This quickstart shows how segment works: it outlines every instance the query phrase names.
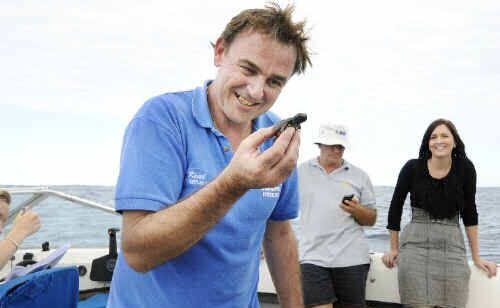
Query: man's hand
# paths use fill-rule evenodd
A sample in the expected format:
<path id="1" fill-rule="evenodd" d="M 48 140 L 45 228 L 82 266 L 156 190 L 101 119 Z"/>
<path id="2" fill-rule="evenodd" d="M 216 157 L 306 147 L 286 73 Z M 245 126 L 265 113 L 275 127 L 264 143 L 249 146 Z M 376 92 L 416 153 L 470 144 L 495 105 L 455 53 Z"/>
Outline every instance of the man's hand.
<path id="1" fill-rule="evenodd" d="M 354 216 L 355 212 L 359 209 L 361 205 L 357 199 L 355 198 L 350 199 L 352 200 L 346 200 L 339 205 L 343 210 L 350 214 Z"/>
<path id="2" fill-rule="evenodd" d="M 237 189 L 241 189 L 245 190 L 253 188 L 272 187 L 276 186 L 283 182 L 290 174 L 296 166 L 299 154 L 300 134 L 292 127 L 287 128 L 275 141 L 273 145 L 262 153 L 259 147 L 266 139 L 271 138 L 274 134 L 276 129 L 273 127 L 266 127 L 258 130 L 246 138 L 241 142 L 230 163 L 224 171 L 222 175 L 227 177 L 230 181 L 230 185 Z"/>
<path id="3" fill-rule="evenodd" d="M 351 200 L 346 200 L 339 205 L 343 210 L 350 214 L 355 219 L 357 223 L 363 226 L 373 226 L 376 221 L 377 213 L 375 209 L 364 206 L 360 204 L 358 198 L 354 198 Z"/>

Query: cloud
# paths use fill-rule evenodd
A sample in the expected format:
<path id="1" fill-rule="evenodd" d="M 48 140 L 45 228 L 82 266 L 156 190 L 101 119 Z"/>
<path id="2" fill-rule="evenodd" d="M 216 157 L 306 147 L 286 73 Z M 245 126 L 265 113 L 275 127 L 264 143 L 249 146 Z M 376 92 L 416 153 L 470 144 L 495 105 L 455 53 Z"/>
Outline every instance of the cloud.
<path id="1" fill-rule="evenodd" d="M 478 159 L 479 181 L 488 185 L 498 183 L 495 177 L 500 171 L 491 154 L 499 151 L 495 144 L 500 140 L 500 132 L 490 127 L 497 122 L 500 74 L 500 4 L 487 1 L 468 2 L 462 1 L 392 1 L 296 1 L 296 19 L 306 18 L 311 28 L 311 47 L 314 52 L 312 68 L 303 76 L 293 76 L 273 110 L 284 117 L 299 112 L 307 112 L 310 118 L 303 126 L 301 160 L 317 155 L 316 149 L 310 142 L 321 121 L 338 121 L 350 124 L 355 143 L 349 155 L 364 168 L 372 170 L 375 184 L 394 184 L 401 163 L 414 154 L 426 125 L 436 117 L 447 117 L 455 121 L 468 142 L 469 151 Z M 101 163 L 97 156 L 79 146 L 79 142 L 96 122 L 109 122 L 98 132 L 91 132 L 107 142 L 87 143 L 88 147 L 108 147 L 109 154 L 102 155 L 102 170 L 115 165 L 123 128 L 142 103 L 151 96 L 166 92 L 192 88 L 215 75 L 210 42 L 215 40 L 227 20 L 244 8 L 238 1 L 145 1 L 90 1 L 70 3 L 52 1 L 0 2 L 0 53 L 2 95 L 0 121 L 14 117 L 5 110 L 22 110 L 22 114 L 45 116 L 53 119 L 52 123 L 68 127 L 48 115 L 87 118 L 71 130 L 78 139 L 65 138 L 65 147 L 56 139 L 45 146 L 25 130 L 18 138 L 46 153 L 43 160 L 64 163 L 79 162 L 90 156 Z M 49 174 L 53 180 L 66 178 L 46 168 L 43 173 L 35 172 L 38 160 L 25 148 L 21 154 L 12 153 L 8 158 L 25 171 L 4 173 L 5 179 L 42 181 Z M 46 136 L 54 135 L 58 127 L 46 122 L 36 130 Z M 75 173 L 90 180 L 89 167 L 81 163 Z M 96 177 L 96 181 L 113 178 L 114 171 L 109 170 L 107 175 Z M 245 6 L 262 6 L 263 1 L 245 2 Z M 62 149 L 68 149 L 73 157 L 61 157 Z M 13 143 L 3 146 L 13 148 Z"/>

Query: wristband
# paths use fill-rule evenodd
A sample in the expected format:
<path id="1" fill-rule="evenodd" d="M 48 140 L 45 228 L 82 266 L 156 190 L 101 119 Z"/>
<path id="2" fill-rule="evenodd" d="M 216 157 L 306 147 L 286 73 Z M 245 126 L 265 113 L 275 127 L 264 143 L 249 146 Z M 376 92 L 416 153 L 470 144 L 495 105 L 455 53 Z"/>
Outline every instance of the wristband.
<path id="1" fill-rule="evenodd" d="M 19 248 L 19 244 L 14 240 L 8 237 L 3 238 L 7 240 L 10 242 L 15 246 L 16 250 Z"/>

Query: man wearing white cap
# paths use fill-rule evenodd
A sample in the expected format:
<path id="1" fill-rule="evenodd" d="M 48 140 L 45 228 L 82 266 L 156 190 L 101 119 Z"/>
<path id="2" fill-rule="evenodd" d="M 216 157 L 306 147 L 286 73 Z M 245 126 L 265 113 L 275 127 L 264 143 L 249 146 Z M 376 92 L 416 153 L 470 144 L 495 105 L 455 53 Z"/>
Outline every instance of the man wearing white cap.
<path id="1" fill-rule="evenodd" d="M 375 197 L 373 186 L 366 172 L 343 159 L 344 150 L 348 145 L 348 131 L 343 125 L 322 124 L 315 142 L 321 151 L 319 156 L 301 164 L 299 168 L 300 212 L 300 227 L 299 246 L 304 298 L 307 307 L 333 307 L 333 303 L 338 301 L 341 307 L 366 307 L 365 296 L 365 285 L 370 262 L 368 244 L 363 233 L 363 226 L 373 226 L 376 220 Z"/>

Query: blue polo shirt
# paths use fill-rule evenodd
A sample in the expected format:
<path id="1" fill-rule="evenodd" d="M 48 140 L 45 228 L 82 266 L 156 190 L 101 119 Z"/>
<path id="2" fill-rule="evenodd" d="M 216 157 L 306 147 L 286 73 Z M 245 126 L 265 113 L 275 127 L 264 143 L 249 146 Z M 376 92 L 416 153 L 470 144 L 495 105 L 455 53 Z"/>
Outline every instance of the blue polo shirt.
<path id="1" fill-rule="evenodd" d="M 122 254 L 118 257 L 107 307 L 259 307 L 257 292 L 261 244 L 267 220 L 285 220 L 297 217 L 298 209 L 297 174 L 295 170 L 288 179 L 277 187 L 250 190 L 240 198 L 222 219 L 199 241 L 183 254 L 160 265 L 146 273 L 135 272 L 127 263 Z M 190 91 L 163 94 L 147 101 L 135 116 L 127 128 L 123 143 L 119 178 L 117 183 L 115 206 L 117 211 L 138 210 L 157 211 L 169 206 L 190 195 L 216 177 L 227 165 L 233 157 L 230 141 L 214 127 L 208 107 L 206 82 L 203 86 Z M 253 130 L 269 126 L 278 121 L 278 116 L 268 112 L 253 120 Z M 262 152 L 272 145 L 272 140 L 266 140 L 261 147 Z"/>

